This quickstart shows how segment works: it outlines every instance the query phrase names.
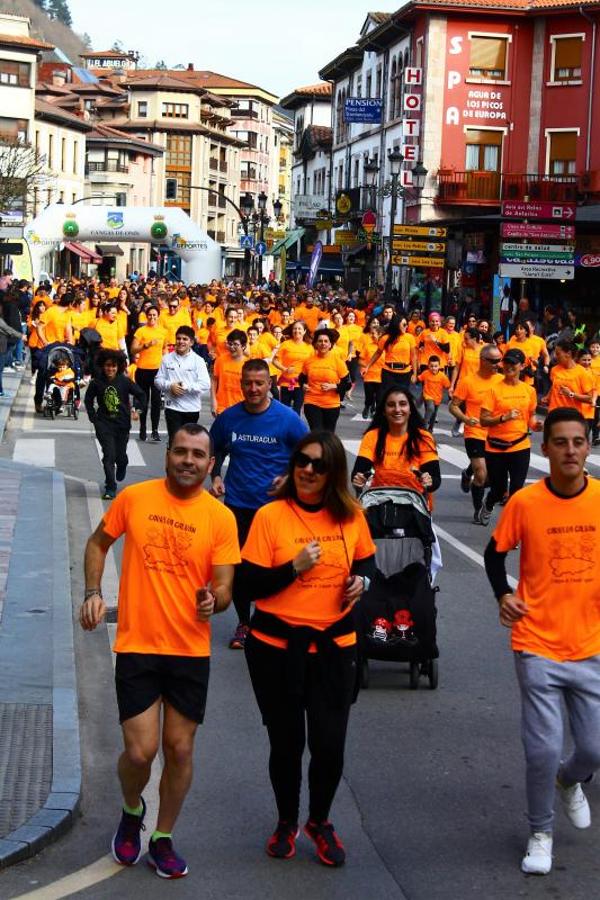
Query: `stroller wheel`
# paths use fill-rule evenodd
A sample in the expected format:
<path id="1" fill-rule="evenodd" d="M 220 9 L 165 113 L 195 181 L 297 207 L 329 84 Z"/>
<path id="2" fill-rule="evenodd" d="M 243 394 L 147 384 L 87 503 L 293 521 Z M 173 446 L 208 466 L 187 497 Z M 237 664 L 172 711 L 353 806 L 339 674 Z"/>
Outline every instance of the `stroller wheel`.
<path id="1" fill-rule="evenodd" d="M 368 661 L 365 657 L 360 664 L 360 685 L 361 689 L 368 689 L 369 685 L 369 668 Z"/>
<path id="2" fill-rule="evenodd" d="M 435 658 L 428 661 L 427 668 L 427 674 L 429 682 L 429 688 L 434 691 L 438 686 L 438 662 Z"/>
<path id="3" fill-rule="evenodd" d="M 417 690 L 419 685 L 420 669 L 420 664 L 417 662 L 410 662 L 410 678 L 409 685 L 411 690 Z"/>

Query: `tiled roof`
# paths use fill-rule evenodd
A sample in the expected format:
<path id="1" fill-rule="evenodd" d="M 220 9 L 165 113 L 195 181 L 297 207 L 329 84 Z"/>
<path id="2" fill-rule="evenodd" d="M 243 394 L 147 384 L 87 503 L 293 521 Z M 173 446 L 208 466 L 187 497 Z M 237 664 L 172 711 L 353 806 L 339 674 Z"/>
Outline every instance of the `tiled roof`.
<path id="1" fill-rule="evenodd" d="M 198 87 L 206 89 L 246 89 L 266 90 L 256 85 L 252 84 L 207 70 L 184 69 L 180 70 L 169 70 L 168 74 L 175 78 L 194 84 Z M 128 72 L 128 79 L 136 79 L 140 77 L 154 76 L 158 74 L 164 73 L 164 70 L 148 69 Z"/>
<path id="2" fill-rule="evenodd" d="M 133 136 L 125 132 L 111 126 L 101 123 L 95 123 L 91 131 L 86 138 L 89 140 L 105 140 L 126 141 L 130 144 L 134 145 L 142 151 L 144 150 L 155 155 L 156 150 L 164 154 L 164 148 L 152 143 Z"/>
<path id="3" fill-rule="evenodd" d="M 320 95 L 325 96 L 331 96 L 332 90 L 332 86 L 330 82 L 319 82 L 318 84 L 295 88 L 293 93 L 304 96 Z"/>
<path id="4" fill-rule="evenodd" d="M 411 8 L 426 7 L 452 7 L 486 9 L 499 9 L 519 11 L 527 13 L 534 13 L 541 10 L 563 8 L 598 7 L 598 0 L 560 0 L 412 0 L 399 13 L 407 11 Z"/>
<path id="5" fill-rule="evenodd" d="M 106 50 L 104 51 L 91 51 L 79 54 L 80 58 L 104 58 L 127 59 L 129 58 L 129 53 L 112 50 Z"/>
<path id="6" fill-rule="evenodd" d="M 392 18 L 392 14 L 383 12 L 370 12 L 366 15 L 371 19 L 377 24 L 382 24 L 386 22 Z"/>
<path id="7" fill-rule="evenodd" d="M 52 103 L 50 103 L 38 97 L 35 100 L 35 116 L 41 119 L 50 118 L 58 121 L 66 125 L 76 127 L 80 130 L 87 131 L 91 130 L 91 125 L 79 117 L 71 113 Z"/>
<path id="8" fill-rule="evenodd" d="M 216 140 L 233 146 L 246 147 L 246 142 L 238 140 L 230 133 L 211 128 L 205 123 L 183 121 L 179 119 L 156 120 L 144 119 L 132 119 L 125 118 L 112 120 L 113 127 L 140 132 L 148 131 L 153 132 L 189 132 L 211 136 Z"/>
<path id="9" fill-rule="evenodd" d="M 157 89 L 193 93 L 197 93 L 200 88 L 189 80 L 186 80 L 170 73 L 159 70 L 153 74 L 145 74 L 140 77 L 135 73 L 129 74 L 125 83 L 129 87 L 137 89 L 148 89 L 152 90 Z"/>
<path id="10" fill-rule="evenodd" d="M 31 37 L 1 33 L 0 36 L 0 45 L 15 45 L 27 47 L 36 50 L 54 50 L 54 45 Z"/>

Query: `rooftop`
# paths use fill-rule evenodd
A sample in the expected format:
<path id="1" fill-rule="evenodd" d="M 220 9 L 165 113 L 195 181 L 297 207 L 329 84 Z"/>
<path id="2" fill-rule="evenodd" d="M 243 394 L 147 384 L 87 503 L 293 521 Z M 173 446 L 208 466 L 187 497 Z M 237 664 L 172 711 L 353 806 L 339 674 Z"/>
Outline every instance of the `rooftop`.
<path id="1" fill-rule="evenodd" d="M 89 132 L 92 126 L 86 121 L 54 104 L 40 98 L 36 96 L 35 103 L 35 109 L 36 117 L 43 120 L 48 119 L 73 128 L 84 131 Z"/>
<path id="2" fill-rule="evenodd" d="M 21 35 L 6 34 L 2 33 L 0 36 L 0 45 L 5 46 L 11 45 L 29 48 L 36 51 L 53 50 L 55 45 L 30 37 Z"/>
<path id="3" fill-rule="evenodd" d="M 106 50 L 102 51 L 89 51 L 78 55 L 82 58 L 103 58 L 126 59 L 130 59 L 130 53 L 123 51 Z"/>

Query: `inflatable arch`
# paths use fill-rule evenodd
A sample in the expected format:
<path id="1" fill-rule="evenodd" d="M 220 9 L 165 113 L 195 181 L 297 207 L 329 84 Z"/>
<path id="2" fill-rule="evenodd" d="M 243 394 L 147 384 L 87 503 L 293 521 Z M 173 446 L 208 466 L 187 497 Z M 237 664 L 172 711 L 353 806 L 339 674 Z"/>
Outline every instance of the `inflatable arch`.
<path id="1" fill-rule="evenodd" d="M 44 256 L 61 241 L 128 242 L 149 242 L 168 245 L 183 261 L 183 278 L 188 283 L 206 283 L 213 279 L 222 277 L 222 258 L 221 247 L 196 225 L 184 211 L 178 208 L 93 206 L 53 204 L 45 209 L 24 228 L 24 237 L 30 251 L 34 280 L 38 281 Z"/>

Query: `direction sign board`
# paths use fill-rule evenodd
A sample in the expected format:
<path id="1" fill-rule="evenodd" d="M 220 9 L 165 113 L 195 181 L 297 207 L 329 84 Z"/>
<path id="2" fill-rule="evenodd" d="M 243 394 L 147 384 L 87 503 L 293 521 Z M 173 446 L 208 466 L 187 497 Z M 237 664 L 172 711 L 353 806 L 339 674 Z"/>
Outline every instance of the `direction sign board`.
<path id="1" fill-rule="evenodd" d="M 514 252 L 527 252 L 528 254 L 549 253 L 555 254 L 560 253 L 567 253 L 573 256 L 575 248 L 575 243 L 563 244 L 522 243 L 504 241 L 500 246 L 500 252 L 503 254 Z"/>
<path id="2" fill-rule="evenodd" d="M 445 242 L 432 242 L 404 240 L 393 240 L 393 250 L 410 251 L 420 251 L 440 253 L 444 253 L 446 249 L 446 245 Z"/>
<path id="3" fill-rule="evenodd" d="M 424 256 L 411 256 L 407 255 L 393 254 L 391 260 L 393 265 L 400 266 L 404 266 L 434 268 L 443 268 L 445 264 L 444 258 L 439 256 L 426 257 Z"/>
<path id="4" fill-rule="evenodd" d="M 402 225 L 394 225 L 393 232 L 394 236 L 420 236 L 434 238 L 443 238 L 447 236 L 447 228 L 443 227 Z"/>
<path id="5" fill-rule="evenodd" d="M 19 256 L 23 254 L 23 243 L 0 243 L 0 256 L 6 256 L 10 255 Z"/>
<path id="6" fill-rule="evenodd" d="M 17 225 L 7 225 L 3 226 L 0 226 L 0 239 L 3 240 L 18 239 L 22 239 L 24 234 L 24 230 L 23 226 Z"/>
<path id="7" fill-rule="evenodd" d="M 567 221 L 575 221 L 576 211 L 576 203 L 555 203 L 548 201 L 504 201 L 501 207 L 501 215 L 508 218 L 527 219 L 541 219 Z"/>
<path id="8" fill-rule="evenodd" d="M 570 280 L 574 278 L 575 266 L 567 266 L 563 265 L 557 266 L 522 263 L 516 264 L 501 263 L 499 267 L 499 276 L 524 279 L 538 279 L 542 280 L 551 279 L 559 279 Z"/>
<path id="9" fill-rule="evenodd" d="M 561 240 L 575 240 L 575 225 L 570 225 L 522 222 L 503 222 L 501 225 L 501 236 L 504 238 L 534 238 L 542 240 L 554 239 Z"/>
<path id="10" fill-rule="evenodd" d="M 527 254 L 516 254 L 503 254 L 500 260 L 501 264 L 507 263 L 545 265 L 567 265 L 571 266 L 575 264 L 575 259 L 573 255 L 560 255 L 552 256 L 548 255 L 543 257 Z"/>
<path id="11" fill-rule="evenodd" d="M 243 249 L 252 249 L 254 244 L 254 238 L 250 235 L 240 235 L 240 247 Z"/>
<path id="12" fill-rule="evenodd" d="M 266 254 L 267 248 L 266 243 L 260 241 L 256 243 L 255 249 L 255 253 L 260 256 L 262 256 Z"/>
<path id="13" fill-rule="evenodd" d="M 343 246 L 355 246 L 359 241 L 359 236 L 354 232 L 344 229 L 338 229 L 335 233 L 334 241 L 336 245 Z"/>

